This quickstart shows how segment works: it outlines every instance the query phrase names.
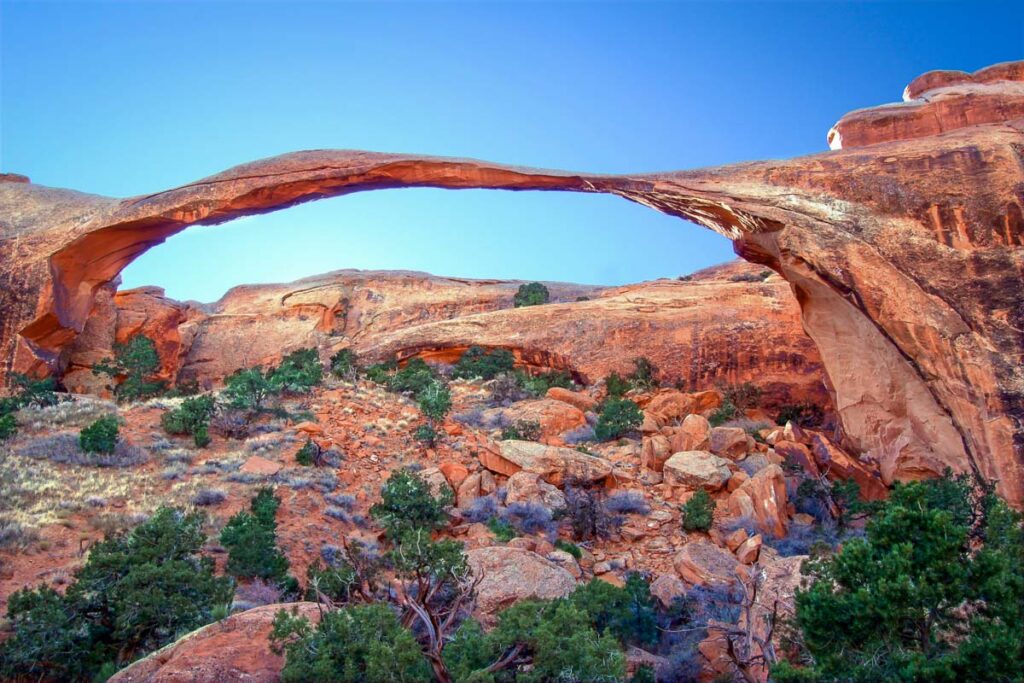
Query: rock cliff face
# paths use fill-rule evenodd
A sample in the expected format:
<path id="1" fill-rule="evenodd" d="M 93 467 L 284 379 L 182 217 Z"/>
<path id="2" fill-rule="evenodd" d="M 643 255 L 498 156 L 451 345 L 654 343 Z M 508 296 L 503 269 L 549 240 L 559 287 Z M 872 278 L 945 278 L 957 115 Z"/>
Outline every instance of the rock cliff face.
<path id="1" fill-rule="evenodd" d="M 724 383 L 751 381 L 761 386 L 768 405 L 803 402 L 828 404 L 820 361 L 813 343 L 802 330 L 799 310 L 786 282 L 770 271 L 740 261 L 699 272 L 687 281 L 663 280 L 624 287 L 606 288 L 548 283 L 552 304 L 514 309 L 512 299 L 520 283 L 442 278 L 418 273 L 341 271 L 282 285 L 240 286 L 209 307 L 168 300 L 156 287 L 100 294 L 92 315 L 73 344 L 64 381 L 69 390 L 96 392 L 100 380 L 89 369 L 94 362 L 112 354 L 112 345 L 140 332 L 158 341 L 165 380 L 212 386 L 240 367 L 278 362 L 283 354 L 302 347 L 317 346 L 326 360 L 337 348 L 352 347 L 366 362 L 414 356 L 453 363 L 469 345 L 511 349 L 523 366 L 536 370 L 561 369 L 590 384 L 613 372 L 629 373 L 633 357 L 646 356 L 658 366 L 663 382 L 694 390 Z"/>
<path id="2" fill-rule="evenodd" d="M 411 186 L 553 190 L 611 193 L 702 225 L 733 239 L 739 255 L 777 270 L 790 284 L 801 308 L 804 327 L 819 348 L 848 445 L 888 463 L 886 479 L 922 477 L 948 466 L 998 480 L 998 490 L 1017 504 L 1024 502 L 1024 206 L 1024 67 L 1017 63 L 992 67 L 972 75 L 937 71 L 919 78 L 906 90 L 910 101 L 851 114 L 836 125 L 831 144 L 842 149 L 787 161 L 758 162 L 684 172 L 612 176 L 523 169 L 475 161 L 346 151 L 301 152 L 250 163 L 183 187 L 123 201 L 43 187 L 7 177 L 0 179 L 0 289 L 3 293 L 0 335 L 6 370 L 66 366 L 74 339 L 81 334 L 101 292 L 134 257 L 190 225 L 215 223 L 319 198 L 366 190 Z"/>

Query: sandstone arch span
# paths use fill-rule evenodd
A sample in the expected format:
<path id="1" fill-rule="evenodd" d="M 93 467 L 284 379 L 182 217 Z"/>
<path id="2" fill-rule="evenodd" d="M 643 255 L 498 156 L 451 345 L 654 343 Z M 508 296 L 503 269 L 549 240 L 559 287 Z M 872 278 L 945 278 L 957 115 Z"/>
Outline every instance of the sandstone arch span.
<path id="1" fill-rule="evenodd" d="M 907 88 L 910 102 L 851 113 L 834 127 L 830 143 L 839 150 L 786 161 L 757 162 L 693 171 L 632 175 L 596 175 L 511 167 L 478 161 L 349 151 L 307 151 L 256 161 L 172 190 L 121 200 L 38 186 L 11 175 L 0 178 L 0 239 L 4 370 L 60 368 L 63 354 L 88 317 L 96 293 L 142 252 L 190 225 L 216 223 L 320 198 L 376 189 L 418 186 L 611 193 L 700 224 L 731 238 L 740 256 L 771 267 L 789 281 L 801 307 L 805 329 L 819 347 L 848 445 L 877 460 L 885 481 L 927 476 L 948 466 L 998 480 L 1000 491 L 1015 503 L 1024 502 L 1024 102 L 1024 63 L 1011 63 L 968 74 L 932 71 Z"/>

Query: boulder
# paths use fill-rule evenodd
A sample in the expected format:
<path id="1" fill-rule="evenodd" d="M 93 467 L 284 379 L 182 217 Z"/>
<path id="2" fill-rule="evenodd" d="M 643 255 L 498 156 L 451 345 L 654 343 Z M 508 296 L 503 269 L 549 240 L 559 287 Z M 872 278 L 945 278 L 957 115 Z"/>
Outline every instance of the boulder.
<path id="1" fill-rule="evenodd" d="M 307 617 L 314 625 L 320 621 L 320 611 L 314 602 L 266 605 L 235 614 L 192 632 L 159 650 L 119 671 L 109 679 L 110 683 L 188 683 L 204 681 L 259 683 L 277 683 L 284 664 L 284 657 L 271 652 L 269 638 L 275 614 L 281 609 L 294 610 L 298 615 Z"/>
<path id="2" fill-rule="evenodd" d="M 646 468 L 658 472 L 662 472 L 664 464 L 674 451 L 672 450 L 669 440 L 666 436 L 659 434 L 655 434 L 652 436 L 644 436 L 642 440 L 641 461 L 641 465 Z"/>
<path id="3" fill-rule="evenodd" d="M 736 556 L 739 562 L 746 565 L 750 565 L 757 561 L 763 542 L 763 538 L 761 534 L 757 534 L 745 540 L 735 551 Z"/>
<path id="4" fill-rule="evenodd" d="M 700 450 L 708 450 L 710 443 L 711 428 L 706 418 L 696 414 L 686 415 L 686 417 L 680 426 L 664 428 L 663 433 L 668 437 L 673 452 Z"/>
<path id="5" fill-rule="evenodd" d="M 650 584 L 650 591 L 652 596 L 666 609 L 671 608 L 674 602 L 685 595 L 686 591 L 686 587 L 682 580 L 671 574 L 659 574 Z"/>
<path id="6" fill-rule="evenodd" d="M 241 473 L 267 476 L 271 476 L 278 473 L 282 468 L 284 464 L 258 456 L 250 456 L 239 469 Z"/>
<path id="7" fill-rule="evenodd" d="M 550 387 L 546 393 L 547 398 L 569 404 L 584 413 L 594 411 L 597 406 L 597 401 L 593 398 L 584 393 L 572 391 L 561 387 Z"/>
<path id="8" fill-rule="evenodd" d="M 744 429 L 736 427 L 715 427 L 711 429 L 709 450 L 717 455 L 734 460 L 740 458 L 750 451 L 754 449 L 754 440 L 748 436 Z"/>
<path id="9" fill-rule="evenodd" d="M 669 425 L 681 420 L 693 411 L 694 401 L 690 396 L 674 389 L 666 389 L 658 392 L 644 406 L 645 411 L 653 415 L 662 425 Z"/>
<path id="10" fill-rule="evenodd" d="M 563 597 L 575 589 L 576 581 L 567 570 L 531 551 L 509 547 L 495 546 L 468 550 L 466 554 L 469 567 L 478 578 L 476 611 L 485 624 L 493 624 L 496 613 L 516 602 L 529 598 L 548 599 Z"/>
<path id="11" fill-rule="evenodd" d="M 686 544 L 673 559 L 673 565 L 680 577 L 690 584 L 706 587 L 719 587 L 732 585 L 737 581 L 736 573 L 739 563 L 733 554 L 705 539 L 700 539 Z"/>
<path id="12" fill-rule="evenodd" d="M 430 487 L 432 495 L 439 496 L 446 492 L 454 493 L 441 469 L 437 467 L 423 468 L 419 473 L 422 479 L 427 482 Z"/>
<path id="13" fill-rule="evenodd" d="M 559 510 L 566 508 L 566 500 L 564 494 L 556 487 L 544 481 L 539 474 L 524 471 L 520 471 L 510 477 L 506 483 L 506 505 L 519 502 L 540 504 L 552 510 Z"/>
<path id="14" fill-rule="evenodd" d="M 501 410 L 505 417 L 513 422 L 517 421 L 536 422 L 541 426 L 541 437 L 547 439 L 558 436 L 568 431 L 580 428 L 586 424 L 586 418 L 583 411 L 569 403 L 549 398 L 521 401 Z"/>
<path id="15" fill-rule="evenodd" d="M 859 485 L 862 498 L 871 501 L 884 500 L 888 494 L 888 490 L 878 471 L 868 464 L 858 460 L 841 449 L 825 435 L 810 431 L 811 450 L 819 468 L 832 480 L 845 480 L 852 479 Z"/>
<path id="16" fill-rule="evenodd" d="M 586 454 L 571 448 L 552 446 L 529 441 L 507 440 L 500 442 L 491 450 L 481 453 L 481 463 L 495 473 L 510 476 L 521 470 L 541 475 L 547 481 L 556 485 L 567 479 L 574 479 L 590 483 L 605 479 L 612 472 L 612 464 L 607 460 Z"/>
<path id="17" fill-rule="evenodd" d="M 703 488 L 708 491 L 717 491 L 725 485 L 731 476 L 727 461 L 706 451 L 684 451 L 672 455 L 664 464 L 663 472 L 666 484 L 691 489 Z"/>
<path id="18" fill-rule="evenodd" d="M 469 475 L 469 472 L 467 467 L 459 463 L 451 462 L 444 462 L 437 466 L 452 488 L 457 490 Z"/>
<path id="19" fill-rule="evenodd" d="M 784 473 L 779 466 L 773 464 L 759 471 L 737 489 L 730 494 L 728 501 L 728 509 L 731 515 L 742 518 L 748 518 L 755 522 L 759 530 L 775 538 L 781 538 L 786 535 L 788 526 L 786 486 Z"/>

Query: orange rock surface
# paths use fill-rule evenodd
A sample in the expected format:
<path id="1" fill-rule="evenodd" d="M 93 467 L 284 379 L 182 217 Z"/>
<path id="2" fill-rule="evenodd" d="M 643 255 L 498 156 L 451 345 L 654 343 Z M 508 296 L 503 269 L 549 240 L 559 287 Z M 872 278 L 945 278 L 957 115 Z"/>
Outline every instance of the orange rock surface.
<path id="1" fill-rule="evenodd" d="M 611 176 L 525 169 L 469 160 L 346 151 L 303 151 L 245 164 L 180 188 L 122 200 L 39 186 L 6 176 L 0 180 L 0 347 L 4 370 L 63 370 L 103 291 L 136 256 L 190 225 L 216 223 L 324 197 L 375 189 L 424 186 L 611 193 L 697 223 L 733 239 L 738 253 L 783 275 L 795 292 L 806 331 L 818 346 L 843 428 L 843 445 L 893 464 L 894 477 L 902 477 L 901 461 L 912 462 L 910 477 L 951 467 L 998 481 L 998 491 L 1015 503 L 1024 503 L 1024 277 L 1024 204 L 1019 191 L 1024 175 L 1020 149 L 1024 138 L 1022 67 L 1019 63 L 991 67 L 973 75 L 925 74 L 907 89 L 911 103 L 852 113 L 836 125 L 839 150 L 785 161 L 756 162 L 692 171 Z"/>

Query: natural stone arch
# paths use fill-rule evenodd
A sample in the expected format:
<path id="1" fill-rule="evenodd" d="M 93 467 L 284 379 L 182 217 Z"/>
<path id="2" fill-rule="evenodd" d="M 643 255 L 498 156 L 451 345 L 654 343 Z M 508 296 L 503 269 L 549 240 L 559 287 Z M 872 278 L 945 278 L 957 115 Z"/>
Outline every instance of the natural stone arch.
<path id="1" fill-rule="evenodd" d="M 480 161 L 345 151 L 300 152 L 250 163 L 188 185 L 147 196 L 118 200 L 15 182 L 0 182 L 2 274 L 4 317 L 0 332 L 8 369 L 61 365 L 61 355 L 90 314 L 96 293 L 142 252 L 191 225 L 209 224 L 350 192 L 403 187 L 480 188 L 611 193 L 702 225 L 731 238 L 739 255 L 774 269 L 790 282 L 802 310 L 805 329 L 819 347 L 848 445 L 876 456 L 886 481 L 927 476 L 949 466 L 999 480 L 999 491 L 1018 504 L 1024 499 L 1024 372 L 1021 365 L 1024 342 L 1024 170 L 1024 120 L 1005 121 L 1007 113 L 1024 115 L 1023 68 L 1003 65 L 987 73 L 930 79 L 919 100 L 887 109 L 881 118 L 871 110 L 852 114 L 834 128 L 846 147 L 861 138 L 873 144 L 780 162 L 759 162 L 685 172 L 635 175 L 594 175 L 503 166 Z M 966 115 L 944 122 L 957 96 Z M 917 121 L 939 122 L 939 130 L 918 131 Z"/>

